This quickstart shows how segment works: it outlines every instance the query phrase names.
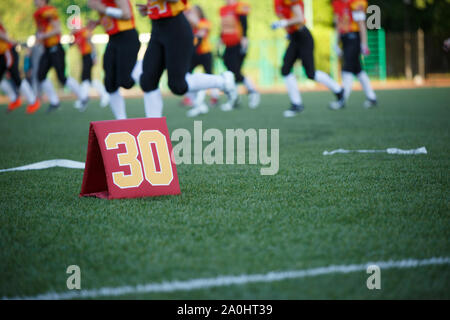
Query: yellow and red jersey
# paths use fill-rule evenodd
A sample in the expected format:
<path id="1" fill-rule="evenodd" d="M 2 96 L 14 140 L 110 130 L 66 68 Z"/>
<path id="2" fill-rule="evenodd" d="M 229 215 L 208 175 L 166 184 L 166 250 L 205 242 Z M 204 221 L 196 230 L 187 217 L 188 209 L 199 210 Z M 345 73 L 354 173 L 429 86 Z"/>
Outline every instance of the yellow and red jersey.
<path id="1" fill-rule="evenodd" d="M 300 5 L 304 13 L 304 5 L 303 0 L 274 0 L 275 12 L 277 16 L 281 19 L 285 19 L 287 20 L 293 18 L 294 14 L 292 10 L 292 7 L 296 5 Z M 290 34 L 291 34 L 301 29 L 304 25 L 305 24 L 295 24 L 297 25 L 293 25 L 286 27 L 286 31 Z"/>
<path id="2" fill-rule="evenodd" d="M 113 35 L 125 31 L 130 30 L 135 28 L 135 20 L 132 6 L 130 0 L 126 0 L 130 9 L 131 15 L 131 19 L 123 20 L 115 18 L 105 15 L 101 15 L 100 19 L 100 23 L 103 27 L 108 35 Z M 103 5 L 110 7 L 116 8 L 118 7 L 115 0 L 102 0 Z"/>
<path id="3" fill-rule="evenodd" d="M 35 11 L 34 16 L 35 22 L 37 26 L 38 32 L 45 33 L 53 31 L 54 27 L 51 23 L 55 21 L 59 21 L 59 16 L 56 8 L 47 4 L 46 6 L 42 7 Z M 48 48 L 56 45 L 60 43 L 61 34 L 57 34 L 44 40 L 44 46 Z"/>
<path id="4" fill-rule="evenodd" d="M 90 32 L 87 28 L 83 28 L 79 30 L 78 30 L 73 33 L 74 39 L 75 37 L 74 42 L 78 47 L 82 55 L 84 55 L 91 54 L 93 50 L 92 45 L 90 41 Z"/>
<path id="5" fill-rule="evenodd" d="M 180 0 L 176 2 L 167 2 L 163 0 L 148 0 L 147 7 L 149 19 L 156 20 L 167 18 L 174 17 L 178 15 L 183 12 L 187 8 L 188 4 L 188 0 Z"/>
<path id="6" fill-rule="evenodd" d="M 212 47 L 211 43 L 209 39 L 209 35 L 211 28 L 212 27 L 210 22 L 206 19 L 200 19 L 200 20 L 193 30 L 195 36 L 200 30 L 207 30 L 207 35 L 202 38 L 200 43 L 198 44 L 196 43 L 197 46 L 196 53 L 200 55 L 209 53 L 212 51 Z"/>
<path id="7" fill-rule="evenodd" d="M 4 40 L 1 40 L 0 38 L 0 55 L 2 55 L 4 54 L 12 48 L 12 44 Z M 0 31 L 6 34 L 6 31 L 2 23 L 0 21 Z"/>
<path id="8" fill-rule="evenodd" d="M 243 28 L 240 18 L 242 16 L 247 16 L 250 11 L 250 6 L 243 2 L 238 2 L 233 4 L 224 6 L 220 9 L 221 23 L 221 38 L 223 43 L 227 46 L 233 46 L 238 45 L 241 41 L 244 35 Z"/>
<path id="9" fill-rule="evenodd" d="M 340 34 L 345 34 L 355 32 L 359 32 L 360 30 L 358 23 L 354 21 L 353 16 L 353 11 L 361 11 L 365 13 L 369 3 L 365 0 L 333 0 L 333 8 L 337 21 L 337 29 Z"/>

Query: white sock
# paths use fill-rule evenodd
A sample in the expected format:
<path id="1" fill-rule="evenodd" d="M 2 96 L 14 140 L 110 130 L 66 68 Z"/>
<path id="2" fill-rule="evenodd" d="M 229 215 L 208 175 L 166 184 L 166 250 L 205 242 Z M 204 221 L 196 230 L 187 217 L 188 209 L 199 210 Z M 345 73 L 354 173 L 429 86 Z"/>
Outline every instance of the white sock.
<path id="1" fill-rule="evenodd" d="M 87 97 L 88 96 L 83 96 L 83 94 L 79 85 L 77 81 L 74 79 L 70 77 L 68 77 L 66 83 L 67 87 L 76 95 L 79 100 L 84 101 Z"/>
<path id="2" fill-rule="evenodd" d="M 125 101 L 121 94 L 119 90 L 118 90 L 113 93 L 110 94 L 110 106 L 115 118 L 118 120 L 126 119 L 127 117 L 126 112 Z"/>
<path id="3" fill-rule="evenodd" d="M 133 80 L 134 80 L 136 84 L 139 84 L 140 82 L 140 78 L 143 72 L 143 60 L 138 60 L 136 63 L 136 64 L 133 69 L 131 76 Z"/>
<path id="4" fill-rule="evenodd" d="M 52 105 L 56 105 L 59 104 L 59 99 L 54 88 L 52 83 L 49 79 L 45 79 L 42 83 L 41 81 L 41 87 L 43 91 L 47 96 L 49 100 Z"/>
<path id="5" fill-rule="evenodd" d="M 246 87 L 249 93 L 255 92 L 257 91 L 252 81 L 248 77 L 244 77 L 244 84 Z"/>
<path id="6" fill-rule="evenodd" d="M 11 103 L 17 100 L 17 95 L 14 89 L 9 81 L 5 79 L 3 79 L 0 83 L 0 87 L 5 94 L 7 94 L 8 97 Z"/>
<path id="7" fill-rule="evenodd" d="M 108 94 L 105 89 L 104 85 L 99 81 L 97 80 L 93 80 L 91 84 L 98 93 L 99 95 L 103 97 L 103 96 L 108 95 Z"/>
<path id="8" fill-rule="evenodd" d="M 334 93 L 336 94 L 340 92 L 342 89 L 337 82 L 332 79 L 329 75 L 324 72 L 317 70 L 315 73 L 315 81 L 316 81 L 324 85 Z"/>
<path id="9" fill-rule="evenodd" d="M 36 97 L 30 85 L 27 80 L 22 80 L 21 84 L 20 89 L 21 94 L 25 96 L 28 102 L 28 104 L 34 104 L 36 100 Z"/>
<path id="10" fill-rule="evenodd" d="M 344 91 L 344 94 L 345 100 L 349 100 L 348 99 L 352 91 L 353 83 L 354 78 L 352 73 L 343 71 L 345 72 L 342 72 L 342 79 Z"/>
<path id="11" fill-rule="evenodd" d="M 215 88 L 223 90 L 225 85 L 225 81 L 223 77 L 219 75 L 214 75 L 199 73 L 192 74 L 188 73 L 185 78 L 187 82 L 189 91 L 197 91 L 211 89 Z"/>
<path id="12" fill-rule="evenodd" d="M 292 73 L 290 74 L 284 78 L 288 93 L 291 103 L 298 106 L 302 104 L 302 100 L 300 92 L 298 88 L 297 80 L 294 74 Z"/>
<path id="13" fill-rule="evenodd" d="M 89 89 L 91 85 L 91 84 L 89 80 L 86 80 L 82 82 L 80 88 L 82 97 L 88 97 L 89 95 Z"/>
<path id="14" fill-rule="evenodd" d="M 162 95 L 160 89 L 157 89 L 152 91 L 144 93 L 144 99 L 145 113 L 147 118 L 161 118 L 163 114 L 163 102 Z"/>
<path id="15" fill-rule="evenodd" d="M 190 92 L 187 92 L 185 96 L 192 102 L 194 102 L 196 96 L 196 92 L 192 91 L 188 91 Z"/>
<path id="16" fill-rule="evenodd" d="M 206 96 L 206 90 L 200 90 L 202 91 L 198 91 L 195 98 L 195 106 L 199 106 L 199 105 L 203 104 Z"/>
<path id="17" fill-rule="evenodd" d="M 376 100 L 376 95 L 372 88 L 369 77 L 365 71 L 361 71 L 357 76 L 362 86 L 367 98 L 371 100 Z"/>

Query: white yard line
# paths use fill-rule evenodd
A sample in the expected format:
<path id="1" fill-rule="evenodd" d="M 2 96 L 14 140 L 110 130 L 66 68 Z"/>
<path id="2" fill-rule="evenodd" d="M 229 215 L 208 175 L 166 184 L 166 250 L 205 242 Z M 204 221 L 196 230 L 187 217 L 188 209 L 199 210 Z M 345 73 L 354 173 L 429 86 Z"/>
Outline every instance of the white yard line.
<path id="1" fill-rule="evenodd" d="M 425 147 L 421 147 L 416 149 L 406 150 L 395 148 L 390 148 L 383 150 L 353 150 L 339 149 L 331 151 L 324 151 L 323 154 L 325 156 L 338 154 L 359 153 L 384 153 L 402 155 L 410 155 L 427 154 L 427 151 Z"/>
<path id="2" fill-rule="evenodd" d="M 371 262 L 364 264 L 339 265 L 301 270 L 286 271 L 278 272 L 271 272 L 264 274 L 256 274 L 232 276 L 220 276 L 213 278 L 206 278 L 194 279 L 183 281 L 175 281 L 156 283 L 151 283 L 134 286 L 125 286 L 112 288 L 108 287 L 97 289 L 74 291 L 70 291 L 59 293 L 51 292 L 34 296 L 14 297 L 4 297 L 1 299 L 52 300 L 81 299 L 89 298 L 114 297 L 125 295 L 152 293 L 162 293 L 182 291 L 188 291 L 235 285 L 243 285 L 253 283 L 267 283 L 292 279 L 298 279 L 323 275 L 336 274 L 346 274 L 356 272 L 365 272 L 370 265 L 376 265 L 380 267 L 381 271 L 389 269 L 399 269 L 412 268 L 437 265 L 450 265 L 450 257 L 438 257 L 424 260 L 411 259 L 396 261 L 391 261 Z"/>
<path id="3" fill-rule="evenodd" d="M 1 169 L 0 172 L 22 171 L 33 170 L 40 170 L 54 167 L 58 167 L 76 169 L 84 169 L 86 165 L 82 162 L 75 161 L 63 159 L 56 159 L 54 160 L 49 160 L 31 164 L 19 167 L 7 169 Z"/>

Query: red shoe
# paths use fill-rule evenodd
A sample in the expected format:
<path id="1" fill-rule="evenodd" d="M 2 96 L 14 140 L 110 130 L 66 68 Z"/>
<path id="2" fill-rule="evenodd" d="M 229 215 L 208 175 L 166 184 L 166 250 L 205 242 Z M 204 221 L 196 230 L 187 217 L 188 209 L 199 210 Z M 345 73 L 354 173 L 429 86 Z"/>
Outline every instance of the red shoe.
<path id="1" fill-rule="evenodd" d="M 213 97 L 212 96 L 210 100 L 211 104 L 211 105 L 216 106 L 218 104 L 219 100 L 218 98 Z"/>
<path id="2" fill-rule="evenodd" d="M 184 97 L 181 103 L 184 106 L 188 107 L 192 107 L 193 105 L 193 104 L 192 100 L 188 97 Z"/>
<path id="3" fill-rule="evenodd" d="M 28 105 L 26 111 L 27 114 L 32 114 L 34 113 L 40 108 L 41 104 L 39 99 L 35 99 L 37 100 L 32 104 Z"/>
<path id="4" fill-rule="evenodd" d="M 21 101 L 20 97 L 15 100 L 16 101 L 11 102 L 8 106 L 7 112 L 11 112 L 16 109 L 20 107 L 22 105 L 22 101 Z"/>

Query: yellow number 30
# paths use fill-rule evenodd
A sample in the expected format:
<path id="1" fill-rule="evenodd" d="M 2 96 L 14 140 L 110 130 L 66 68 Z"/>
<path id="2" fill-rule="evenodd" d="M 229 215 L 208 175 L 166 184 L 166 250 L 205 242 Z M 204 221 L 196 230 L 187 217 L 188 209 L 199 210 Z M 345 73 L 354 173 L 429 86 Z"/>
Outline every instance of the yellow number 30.
<path id="1" fill-rule="evenodd" d="M 121 132 L 111 133 L 106 137 L 105 142 L 107 150 L 118 149 L 120 144 L 124 144 L 126 149 L 126 153 L 121 153 L 117 155 L 118 161 L 120 166 L 128 166 L 130 169 L 130 174 L 126 175 L 123 171 L 112 173 L 113 181 L 115 185 L 122 189 L 136 188 L 140 186 L 145 178 L 152 186 L 169 186 L 173 179 L 173 174 L 169 151 L 166 138 L 160 131 L 154 130 L 149 130 L 145 131 L 141 131 L 136 138 L 128 132 Z M 152 149 L 153 144 L 159 163 L 159 171 Z M 138 160 L 139 150 L 141 155 L 142 163 Z"/>

